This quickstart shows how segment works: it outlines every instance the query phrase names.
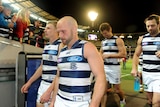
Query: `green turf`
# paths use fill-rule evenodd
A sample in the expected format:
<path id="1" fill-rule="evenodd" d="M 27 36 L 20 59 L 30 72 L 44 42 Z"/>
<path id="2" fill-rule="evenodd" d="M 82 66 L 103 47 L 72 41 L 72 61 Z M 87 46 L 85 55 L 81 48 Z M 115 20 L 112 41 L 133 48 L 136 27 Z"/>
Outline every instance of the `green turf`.
<path id="1" fill-rule="evenodd" d="M 129 74 L 129 75 L 121 78 L 122 79 L 129 80 L 133 80 L 134 78 L 134 77 L 130 75 L 130 73 L 132 68 L 132 60 L 131 59 L 127 60 L 126 65 L 126 69 L 123 69 L 122 64 L 121 62 L 121 69 L 122 75 L 127 74 Z"/>

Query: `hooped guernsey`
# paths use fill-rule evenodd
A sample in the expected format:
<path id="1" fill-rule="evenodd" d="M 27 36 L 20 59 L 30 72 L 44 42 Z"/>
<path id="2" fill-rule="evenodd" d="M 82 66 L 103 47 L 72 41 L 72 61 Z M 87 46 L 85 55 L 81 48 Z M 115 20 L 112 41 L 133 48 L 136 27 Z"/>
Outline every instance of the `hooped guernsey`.
<path id="1" fill-rule="evenodd" d="M 92 77 L 91 69 L 86 58 L 84 58 L 84 45 L 88 42 L 83 40 L 79 40 L 75 42 L 71 49 L 67 49 L 67 47 L 65 47 L 62 49 L 58 58 L 58 67 L 60 71 L 59 87 L 58 94 L 62 99 L 70 101 L 78 102 L 85 101 L 89 101 L 91 98 L 91 80 L 92 82 L 91 75 Z"/>
<path id="2" fill-rule="evenodd" d="M 113 36 L 109 39 L 106 39 L 102 41 L 102 46 L 103 54 L 113 54 L 118 53 L 118 48 L 116 43 L 116 39 L 119 38 L 117 36 Z M 104 61 L 104 65 L 111 65 L 117 67 L 121 66 L 120 65 L 119 59 L 117 58 L 106 58 Z"/>
<path id="3" fill-rule="evenodd" d="M 61 44 L 61 40 L 59 39 L 58 39 L 51 44 L 47 44 L 44 48 L 43 54 L 42 57 L 43 57 L 42 60 L 43 58 L 42 65 L 43 69 L 42 74 L 42 80 L 44 80 L 46 82 L 52 83 L 52 82 L 56 75 L 57 71 L 57 58 L 60 42 Z"/>
<path id="4" fill-rule="evenodd" d="M 159 73 L 160 71 L 160 58 L 159 58 L 155 56 L 155 52 L 160 49 L 160 32 L 158 35 L 154 37 L 150 36 L 150 34 L 145 34 L 143 37 L 142 41 L 143 57 L 143 71 L 146 72 Z"/>

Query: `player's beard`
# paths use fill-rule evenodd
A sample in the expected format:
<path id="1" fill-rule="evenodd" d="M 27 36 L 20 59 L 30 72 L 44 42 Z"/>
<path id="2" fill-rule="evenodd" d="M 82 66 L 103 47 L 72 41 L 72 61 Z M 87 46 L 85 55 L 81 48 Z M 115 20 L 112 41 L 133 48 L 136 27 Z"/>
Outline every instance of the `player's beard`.
<path id="1" fill-rule="evenodd" d="M 71 37 L 67 39 L 62 39 L 62 42 L 64 45 L 68 45 L 72 38 Z"/>
<path id="2" fill-rule="evenodd" d="M 151 30 L 149 31 L 150 35 L 155 35 L 159 32 L 156 30 Z"/>

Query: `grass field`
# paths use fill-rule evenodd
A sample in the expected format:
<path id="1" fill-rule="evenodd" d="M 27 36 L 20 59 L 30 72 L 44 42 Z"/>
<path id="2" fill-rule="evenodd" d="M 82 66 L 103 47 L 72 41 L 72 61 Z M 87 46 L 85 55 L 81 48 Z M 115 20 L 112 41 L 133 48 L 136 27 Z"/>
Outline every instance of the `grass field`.
<path id="1" fill-rule="evenodd" d="M 129 80 L 133 80 L 134 78 L 135 77 L 131 76 L 131 72 L 130 74 L 132 67 L 132 60 L 131 59 L 127 60 L 126 65 L 126 69 L 123 69 L 123 66 L 121 62 L 121 70 L 122 74 L 121 75 L 121 79 Z"/>

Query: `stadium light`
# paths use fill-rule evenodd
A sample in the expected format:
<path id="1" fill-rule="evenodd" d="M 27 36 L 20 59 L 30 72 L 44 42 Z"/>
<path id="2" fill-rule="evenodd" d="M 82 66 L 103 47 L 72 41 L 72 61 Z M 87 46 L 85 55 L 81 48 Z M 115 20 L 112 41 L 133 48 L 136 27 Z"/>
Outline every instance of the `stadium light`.
<path id="1" fill-rule="evenodd" d="M 37 20 L 38 18 L 38 16 L 31 13 L 30 16 L 35 19 Z"/>
<path id="2" fill-rule="evenodd" d="M 98 13 L 94 11 L 90 11 L 89 13 L 88 11 L 88 15 L 92 23 L 92 27 L 94 27 L 94 21 L 97 19 Z"/>
<path id="3" fill-rule="evenodd" d="M 132 35 L 128 35 L 127 38 L 132 38 Z"/>
<path id="4" fill-rule="evenodd" d="M 10 1 L 8 0 L 2 0 L 3 3 L 10 3 Z"/>
<path id="5" fill-rule="evenodd" d="M 40 17 L 41 18 L 37 18 L 41 21 L 47 23 L 47 19 L 46 21 L 45 19 Z"/>
<path id="6" fill-rule="evenodd" d="M 14 4 L 11 4 L 12 8 L 15 8 L 13 9 L 17 11 L 20 10 L 20 8 Z"/>

